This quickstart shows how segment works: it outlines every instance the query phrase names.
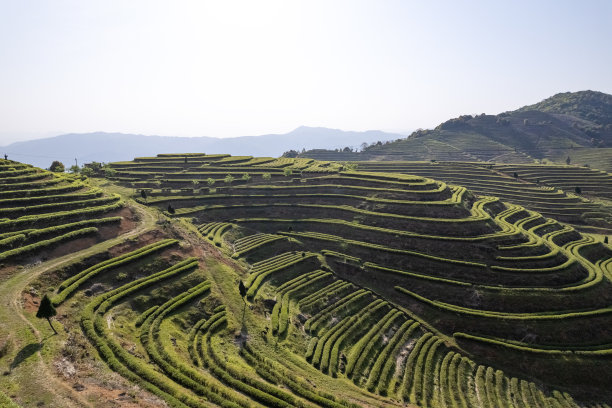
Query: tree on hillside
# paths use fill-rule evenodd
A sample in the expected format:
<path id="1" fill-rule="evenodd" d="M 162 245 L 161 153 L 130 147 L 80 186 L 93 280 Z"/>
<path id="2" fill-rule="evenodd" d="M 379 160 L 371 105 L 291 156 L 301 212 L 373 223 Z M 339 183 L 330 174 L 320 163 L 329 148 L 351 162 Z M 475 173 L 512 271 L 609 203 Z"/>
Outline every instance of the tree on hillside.
<path id="1" fill-rule="evenodd" d="M 147 194 L 146 190 L 141 190 L 141 196 L 145 201 L 146 203 L 147 198 Z"/>
<path id="2" fill-rule="evenodd" d="M 283 153 L 281 157 L 291 158 L 295 158 L 298 157 L 299 153 L 298 151 L 292 149 L 292 150 L 287 151 Z"/>
<path id="3" fill-rule="evenodd" d="M 172 205 L 169 204 L 167 208 L 168 213 L 173 214 L 175 214 L 175 210 Z"/>
<path id="4" fill-rule="evenodd" d="M 89 167 L 95 172 L 100 171 L 102 167 L 102 163 L 101 163 L 94 161 L 90 163 L 89 162 L 88 167 Z"/>
<path id="5" fill-rule="evenodd" d="M 518 178 L 518 173 L 516 172 L 514 172 L 513 176 L 515 177 L 513 178 Z"/>
<path id="6" fill-rule="evenodd" d="M 242 280 L 240 280 L 239 283 L 239 292 L 242 298 L 244 298 L 246 296 L 247 292 L 246 288 Z"/>
<path id="7" fill-rule="evenodd" d="M 566 160 L 566 164 L 569 165 L 570 165 L 571 161 L 571 159 L 569 155 Z"/>
<path id="8" fill-rule="evenodd" d="M 61 173 L 65 171 L 65 167 L 64 164 L 56 160 L 54 161 L 53 161 L 49 169 L 50 171 L 55 172 Z"/>
<path id="9" fill-rule="evenodd" d="M 80 168 L 76 165 L 72 165 L 69 169 L 70 172 L 74 174 L 78 173 L 80 172 Z"/>
<path id="10" fill-rule="evenodd" d="M 575 193 L 577 194 L 581 194 L 581 187 L 577 187 L 579 186 L 575 187 Z"/>
<path id="11" fill-rule="evenodd" d="M 608 242 L 608 236 L 605 236 L 604 239 L 603 243 L 604 242 L 606 244 L 608 244 L 609 240 Z"/>
<path id="12" fill-rule="evenodd" d="M 211 178 L 208 178 L 207 181 L 208 186 L 211 187 L 215 184 L 215 179 Z"/>
<path id="13" fill-rule="evenodd" d="M 244 173 L 242 177 L 242 180 L 246 182 L 249 182 L 251 180 L 251 176 L 247 173 Z"/>
<path id="14" fill-rule="evenodd" d="M 104 167 L 103 171 L 106 178 L 114 177 L 116 174 L 116 170 L 112 168 L 107 166 L 108 167 Z"/>
<path id="15" fill-rule="evenodd" d="M 37 318 L 45 318 L 48 322 L 54 333 L 58 334 L 56 330 L 53 326 L 50 319 L 57 314 L 57 312 L 51 301 L 49 297 L 45 294 L 41 301 L 39 308 L 36 315 Z"/>
<path id="16" fill-rule="evenodd" d="M 92 168 L 88 167 L 83 167 L 83 169 L 81 169 L 81 174 L 86 176 L 89 177 L 93 176 L 94 172 L 94 171 Z"/>
<path id="17" fill-rule="evenodd" d="M 287 175 L 287 177 L 292 175 L 292 169 L 288 168 L 285 168 L 283 172 L 286 177 Z"/>
<path id="18" fill-rule="evenodd" d="M 231 185 L 234 180 L 234 178 L 231 174 L 227 174 L 225 178 L 224 177 L 224 182 L 229 185 Z"/>
<path id="19" fill-rule="evenodd" d="M 267 181 L 269 181 L 271 178 L 271 174 L 269 173 L 264 173 L 262 176 L 263 179 Z"/>

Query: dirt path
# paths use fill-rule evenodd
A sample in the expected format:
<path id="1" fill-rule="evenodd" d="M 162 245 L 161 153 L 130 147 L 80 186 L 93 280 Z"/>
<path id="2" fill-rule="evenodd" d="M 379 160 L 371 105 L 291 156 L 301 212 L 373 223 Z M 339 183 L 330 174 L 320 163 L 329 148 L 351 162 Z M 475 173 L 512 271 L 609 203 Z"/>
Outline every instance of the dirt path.
<path id="1" fill-rule="evenodd" d="M 22 293 L 31 282 L 44 273 L 67 265 L 76 257 L 85 257 L 105 250 L 129 238 L 143 233 L 155 227 L 156 217 L 151 211 L 138 204 L 130 203 L 131 207 L 136 211 L 140 218 L 136 226 L 132 229 L 114 238 L 97 244 L 77 252 L 68 254 L 32 267 L 20 270 L 8 279 L 0 284 L 0 298 L 2 302 L 0 309 L 0 321 L 2 328 L 13 334 L 19 344 L 18 349 L 34 342 L 41 344 L 43 340 L 43 336 L 27 318 L 24 314 L 21 300 Z M 44 389 L 52 398 L 48 406 L 57 407 L 91 407 L 89 403 L 81 398 L 78 392 L 72 389 L 69 385 L 57 378 L 55 374 L 44 362 L 41 352 L 42 347 L 39 347 L 35 354 L 36 361 L 29 364 L 23 364 L 11 370 L 10 377 L 15 376 L 21 389 L 39 390 Z"/>

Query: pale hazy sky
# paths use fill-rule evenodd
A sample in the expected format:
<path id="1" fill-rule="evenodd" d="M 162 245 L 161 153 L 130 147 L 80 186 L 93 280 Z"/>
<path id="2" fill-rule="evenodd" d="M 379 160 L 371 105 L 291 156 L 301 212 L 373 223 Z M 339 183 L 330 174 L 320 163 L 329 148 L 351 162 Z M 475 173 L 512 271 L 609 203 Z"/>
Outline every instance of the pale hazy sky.
<path id="1" fill-rule="evenodd" d="M 0 145 L 16 140 L 72 132 L 102 131 L 183 136 L 232 136 L 287 132 L 300 125 L 322 126 L 352 130 L 376 129 L 402 131 L 430 127 L 459 114 L 496 113 L 538 101 L 557 92 L 590 89 L 612 93 L 612 1 L 389 1 L 381 0 L 359 1 L 250 1 L 0 0 Z"/>

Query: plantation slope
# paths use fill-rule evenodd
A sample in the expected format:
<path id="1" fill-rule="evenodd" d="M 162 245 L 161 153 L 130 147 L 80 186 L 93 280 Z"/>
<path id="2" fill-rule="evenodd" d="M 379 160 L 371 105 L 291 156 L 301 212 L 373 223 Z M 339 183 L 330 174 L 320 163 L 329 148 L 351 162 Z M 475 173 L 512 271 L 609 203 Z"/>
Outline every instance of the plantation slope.
<path id="1" fill-rule="evenodd" d="M 558 190 L 543 189 L 505 174 L 503 170 L 475 164 L 371 163 L 366 167 L 308 159 L 192 154 L 164 154 L 112 164 L 106 180 L 82 180 L 26 167 L 10 171 L 56 190 L 6 197 L 0 204 L 5 213 L 45 220 L 49 204 L 70 206 L 109 197 L 126 206 L 120 214 L 135 214 L 82 246 L 76 240 L 55 246 L 38 265 L 23 266 L 40 256 L 38 251 L 8 259 L 0 268 L 0 299 L 9 299 L 0 312 L 0 390 L 0 405 L 8 398 L 21 406 L 154 407 L 453 407 L 607 407 L 612 401 L 608 380 L 612 374 L 612 249 L 598 236 L 584 233 L 550 214 L 562 214 L 578 226 L 576 213 L 600 205 Z M 47 321 L 35 318 L 36 308 L 45 293 L 58 310 L 52 323 L 59 333 L 53 336 Z M 482 177 L 481 191 L 459 186 L 462 177 Z M 517 202 L 498 198 L 505 189 L 516 192 Z M 70 190 L 72 181 L 84 183 L 78 190 Z M 31 205 L 18 201 L 39 196 Z"/>
<path id="2" fill-rule="evenodd" d="M 155 218 L 150 212 L 137 206 L 133 209 L 139 216 L 139 222 L 130 229 L 119 236 L 38 264 L 13 271 L 10 267 L 0 269 L 3 278 L 0 282 L 0 297 L 2 304 L 0 311 L 0 344 L 8 344 L 7 353 L 0 357 L 0 368 L 10 374 L 0 377 L 0 389 L 6 390 L 6 394 L 24 407 L 34 406 L 42 401 L 52 406 L 73 407 L 91 407 L 96 405 L 73 388 L 72 384 L 57 374 L 53 362 L 61 359 L 57 344 L 61 344 L 67 338 L 57 339 L 55 345 L 50 345 L 49 326 L 34 317 L 35 310 L 24 309 L 25 301 L 33 291 L 37 279 L 42 279 L 47 288 L 47 276 L 93 254 L 102 253 L 114 246 L 152 229 L 155 225 Z M 33 355 L 24 352 L 35 349 Z M 33 347 L 41 343 L 43 347 Z"/>
<path id="3" fill-rule="evenodd" d="M 607 402 L 610 396 L 604 379 L 610 374 L 606 360 L 612 351 L 612 307 L 609 246 L 537 211 L 580 224 L 579 214 L 591 208 L 606 212 L 606 208 L 572 195 L 518 181 L 492 168 L 466 164 L 460 168 L 469 177 L 489 175 L 490 179 L 474 185 L 480 195 L 433 179 L 438 175 L 418 173 L 420 163 L 359 163 L 356 172 L 353 166 L 302 159 L 279 159 L 173 154 L 115 164 L 117 183 L 132 188 L 138 201 L 158 208 L 167 216 L 193 222 L 201 239 L 236 260 L 238 275 L 246 285 L 247 314 L 254 327 L 242 326 L 239 338 L 240 354 L 222 339 L 238 327 L 229 310 L 241 313 L 238 298 L 201 320 L 183 336 L 189 344 L 189 361 L 221 383 L 260 404 L 277 406 L 339 403 L 321 400 L 299 387 L 302 372 L 317 377 L 333 390 L 337 381 L 351 385 L 342 398 L 351 401 L 359 395 L 427 406 L 512 406 L 519 390 L 525 406 L 591 406 L 590 401 Z M 171 373 L 178 361 L 163 343 L 153 346 L 156 336 L 140 338 L 148 353 L 174 381 L 198 395 L 197 387 L 186 379 L 200 378 L 188 366 Z M 428 170 L 454 181 L 462 173 L 443 164 L 430 164 Z M 232 283 L 218 275 L 208 278 L 228 291 L 236 291 L 237 277 Z M 563 353 L 564 358 L 539 358 L 533 366 L 534 349 Z M 494 196 L 514 187 L 519 199 L 508 204 Z M 295 379 L 276 374 L 283 367 L 297 375 Z M 178 333 L 176 327 L 160 321 L 159 327 Z"/>
<path id="4" fill-rule="evenodd" d="M 612 178 L 609 174 L 575 166 L 530 165 L 498 165 L 470 162 L 361 162 L 355 164 L 359 170 L 375 172 L 393 172 L 418 175 L 431 178 L 466 187 L 476 194 L 496 196 L 505 201 L 521 205 L 549 217 L 583 227 L 595 227 L 607 231 L 612 231 L 612 206 L 608 203 L 601 203 L 601 199 L 610 199 L 612 192 Z"/>
<path id="5" fill-rule="evenodd" d="M 117 214 L 130 214 L 121 210 L 123 202 L 117 194 L 106 194 L 98 188 L 91 187 L 85 177 L 54 173 L 27 165 L 7 160 L 0 160 L 0 263 L 25 263 L 29 259 L 43 259 L 63 253 L 54 249 L 65 248 L 76 241 L 93 243 L 115 236 L 129 222 Z"/>

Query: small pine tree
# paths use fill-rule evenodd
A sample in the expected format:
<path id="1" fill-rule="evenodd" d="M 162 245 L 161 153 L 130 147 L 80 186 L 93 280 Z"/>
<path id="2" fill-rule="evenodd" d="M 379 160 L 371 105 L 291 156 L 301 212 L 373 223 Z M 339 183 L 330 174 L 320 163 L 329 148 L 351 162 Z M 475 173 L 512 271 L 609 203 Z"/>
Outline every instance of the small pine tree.
<path id="1" fill-rule="evenodd" d="M 146 202 L 147 198 L 147 192 L 145 190 L 141 190 L 141 196 Z"/>
<path id="2" fill-rule="evenodd" d="M 244 298 L 246 296 L 247 292 L 246 288 L 242 280 L 240 280 L 239 283 L 238 288 L 239 286 L 239 292 L 241 296 L 242 297 Z"/>
<path id="3" fill-rule="evenodd" d="M 244 173 L 242 177 L 242 180 L 246 182 L 249 182 L 251 178 L 251 177 L 248 173 Z"/>
<path id="4" fill-rule="evenodd" d="M 215 179 L 211 178 L 208 178 L 207 181 L 208 186 L 212 187 L 215 183 Z"/>
<path id="5" fill-rule="evenodd" d="M 39 308 L 36 315 L 37 318 L 45 318 L 48 322 L 55 334 L 58 334 L 56 330 L 53 326 L 50 319 L 57 314 L 57 312 L 51 301 L 49 297 L 45 294 L 41 301 Z"/>
<path id="6" fill-rule="evenodd" d="M 267 181 L 269 181 L 271 178 L 271 174 L 269 173 L 264 173 L 262 176 L 263 179 Z"/>
<path id="7" fill-rule="evenodd" d="M 581 187 L 575 187 L 575 193 L 577 194 L 581 194 Z"/>
<path id="8" fill-rule="evenodd" d="M 570 165 L 571 161 L 571 159 L 569 155 L 566 160 L 566 164 L 569 165 Z"/>
<path id="9" fill-rule="evenodd" d="M 607 244 L 608 244 L 609 240 L 608 242 L 608 236 L 605 236 L 604 239 L 604 243 Z"/>
<path id="10" fill-rule="evenodd" d="M 518 178 L 518 173 L 516 172 L 513 173 L 514 178 Z"/>
<path id="11" fill-rule="evenodd" d="M 234 180 L 234 178 L 231 174 L 227 174 L 225 178 L 224 177 L 224 182 L 229 185 L 231 185 Z"/>
<path id="12" fill-rule="evenodd" d="M 175 214 L 175 210 L 172 206 L 172 205 L 169 204 L 167 208 L 168 213 L 173 214 Z"/>
<path id="13" fill-rule="evenodd" d="M 286 177 L 287 175 L 287 177 L 292 175 L 292 169 L 288 168 L 285 168 L 283 172 Z"/>

